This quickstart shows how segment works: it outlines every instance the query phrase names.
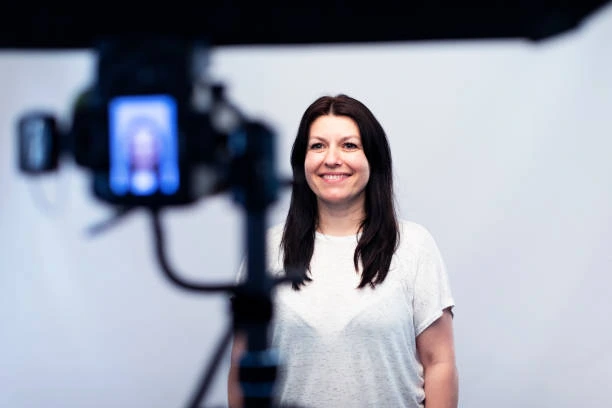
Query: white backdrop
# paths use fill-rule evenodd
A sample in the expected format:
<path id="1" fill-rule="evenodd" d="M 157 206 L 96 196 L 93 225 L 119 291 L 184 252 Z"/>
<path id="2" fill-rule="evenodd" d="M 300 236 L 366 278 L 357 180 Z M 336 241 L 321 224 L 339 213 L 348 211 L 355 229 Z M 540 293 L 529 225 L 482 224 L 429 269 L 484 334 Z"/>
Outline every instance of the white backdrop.
<path id="1" fill-rule="evenodd" d="M 436 238 L 446 260 L 457 304 L 455 324 L 461 407 L 485 408 L 605 406 L 609 401 L 609 384 L 612 379 L 612 335 L 608 315 L 612 266 L 612 45 L 612 9 L 606 8 L 579 29 L 539 44 L 516 40 L 406 43 L 348 46 L 254 47 L 217 48 L 211 52 L 211 76 L 227 85 L 229 98 L 248 114 L 268 122 L 277 131 L 279 170 L 289 175 L 289 150 L 302 112 L 318 95 L 343 92 L 362 100 L 373 110 L 387 131 L 393 151 L 400 216 L 424 224 Z M 153 258 L 151 228 L 143 214 L 135 214 L 100 236 L 87 238 L 84 229 L 108 216 L 110 209 L 90 196 L 88 174 L 66 161 L 56 175 L 31 180 L 16 171 L 15 122 L 19 115 L 33 108 L 47 108 L 65 117 L 76 94 L 92 79 L 93 57 L 89 52 L 0 52 L 0 187 L 0 407 L 183 407 L 231 316 L 224 296 L 186 293 L 166 281 Z M 243 250 L 243 212 L 227 196 L 203 200 L 165 215 L 171 260 L 186 278 L 224 281 L 233 277 Z M 205 405 L 225 406 L 227 355 Z M 285 191 L 270 211 L 270 223 L 282 220 L 289 200 Z M 55 207 L 44 207 L 45 196 Z"/>

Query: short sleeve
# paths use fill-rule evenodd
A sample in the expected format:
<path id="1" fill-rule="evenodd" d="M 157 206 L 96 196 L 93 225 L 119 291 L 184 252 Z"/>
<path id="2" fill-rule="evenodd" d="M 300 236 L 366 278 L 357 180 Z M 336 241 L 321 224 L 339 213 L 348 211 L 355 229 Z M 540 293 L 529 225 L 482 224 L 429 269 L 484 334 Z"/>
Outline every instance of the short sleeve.
<path id="1" fill-rule="evenodd" d="M 423 240 L 416 272 L 414 286 L 414 295 L 413 300 L 415 333 L 417 336 L 421 333 L 441 316 L 445 308 L 454 307 L 455 305 L 445 264 L 438 247 L 436 243 L 429 233 L 426 233 L 426 239 Z"/>

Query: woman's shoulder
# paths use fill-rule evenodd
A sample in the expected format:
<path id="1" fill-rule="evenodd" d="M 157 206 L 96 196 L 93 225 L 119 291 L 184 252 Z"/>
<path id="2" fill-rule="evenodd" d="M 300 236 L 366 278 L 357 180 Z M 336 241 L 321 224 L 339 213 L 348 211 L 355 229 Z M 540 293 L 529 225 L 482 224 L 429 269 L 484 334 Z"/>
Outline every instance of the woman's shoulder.
<path id="1" fill-rule="evenodd" d="M 422 224 L 417 222 L 405 219 L 398 219 L 400 239 L 400 247 L 414 249 L 418 249 L 436 252 L 438 250 L 436 241 L 429 229 Z"/>
<path id="2" fill-rule="evenodd" d="M 276 246 L 280 245 L 280 244 L 284 230 L 284 222 L 274 224 L 268 227 L 266 233 L 266 237 L 268 245 Z"/>
<path id="3" fill-rule="evenodd" d="M 278 223 L 280 224 L 275 224 L 268 227 L 266 239 L 267 239 L 267 256 L 270 270 L 277 271 L 274 273 L 279 273 L 282 269 L 282 262 L 283 264 L 281 245 L 282 236 L 284 231 L 284 223 Z"/>
<path id="4" fill-rule="evenodd" d="M 284 229 L 284 222 L 279 222 L 281 223 L 274 224 L 268 227 L 267 230 L 267 236 L 270 237 L 278 237 L 282 236 Z"/>

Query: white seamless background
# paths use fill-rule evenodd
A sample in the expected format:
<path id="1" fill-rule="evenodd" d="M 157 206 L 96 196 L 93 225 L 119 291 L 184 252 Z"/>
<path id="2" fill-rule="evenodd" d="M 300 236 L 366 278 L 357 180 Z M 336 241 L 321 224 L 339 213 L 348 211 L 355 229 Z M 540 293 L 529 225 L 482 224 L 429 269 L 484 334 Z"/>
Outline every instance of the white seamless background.
<path id="1" fill-rule="evenodd" d="M 308 104 L 322 94 L 346 93 L 365 102 L 385 126 L 393 152 L 397 199 L 401 216 L 425 225 L 435 237 L 446 260 L 457 305 L 455 323 L 461 407 L 485 408 L 605 406 L 609 401 L 609 384 L 612 379 L 612 330 L 608 322 L 612 265 L 612 47 L 612 10 L 608 6 L 578 29 L 538 44 L 519 40 L 431 42 L 346 46 L 228 47 L 211 50 L 210 76 L 226 85 L 228 97 L 250 116 L 267 122 L 277 133 L 278 169 L 289 176 L 289 152 L 301 114 Z M 0 188 L 0 406 L 27 408 L 50 407 L 184 407 L 230 318 L 229 304 L 223 295 L 188 293 L 167 282 L 153 257 L 151 228 L 145 215 L 137 212 L 98 237 L 88 238 L 85 229 L 110 215 L 110 208 L 90 196 L 88 173 L 65 160 L 57 174 L 31 179 L 16 171 L 15 123 L 19 115 L 36 108 L 48 109 L 67 119 L 73 99 L 91 81 L 95 58 L 89 51 L 44 52 L 1 51 L 0 56 Z M 218 282 L 233 279 L 244 249 L 244 211 L 227 195 L 202 199 L 191 207 L 169 210 L 164 216 L 170 260 L 186 278 Z M 204 405 L 225 406 L 227 354 Z M 269 210 L 269 224 L 281 221 L 288 205 L 287 190 Z M 44 208 L 44 199 L 56 204 Z"/>

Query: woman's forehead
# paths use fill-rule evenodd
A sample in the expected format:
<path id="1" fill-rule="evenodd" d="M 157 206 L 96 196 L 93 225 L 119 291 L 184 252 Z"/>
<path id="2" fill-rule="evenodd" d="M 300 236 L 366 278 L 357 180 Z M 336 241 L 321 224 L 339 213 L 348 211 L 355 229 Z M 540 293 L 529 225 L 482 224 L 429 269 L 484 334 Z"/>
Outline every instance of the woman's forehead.
<path id="1" fill-rule="evenodd" d="M 309 138 L 327 138 L 331 137 L 338 138 L 360 137 L 359 129 L 356 122 L 351 118 L 347 116 L 323 115 L 314 120 L 311 125 L 309 131 Z"/>

